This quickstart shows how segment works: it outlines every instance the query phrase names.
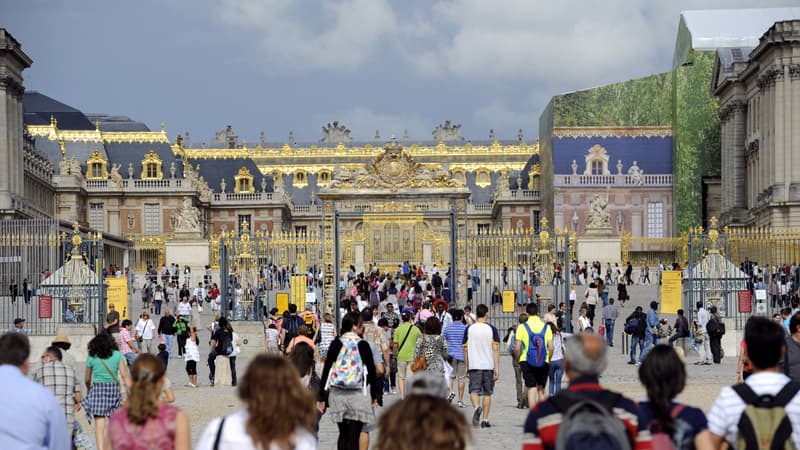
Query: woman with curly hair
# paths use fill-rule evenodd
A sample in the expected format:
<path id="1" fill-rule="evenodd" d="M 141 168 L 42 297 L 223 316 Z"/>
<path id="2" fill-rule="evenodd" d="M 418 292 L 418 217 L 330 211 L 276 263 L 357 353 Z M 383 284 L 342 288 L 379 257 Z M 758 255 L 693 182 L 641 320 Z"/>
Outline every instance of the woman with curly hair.
<path id="1" fill-rule="evenodd" d="M 448 346 L 447 342 L 441 335 L 442 326 L 440 321 L 433 316 L 428 318 L 424 323 L 423 335 L 417 341 L 415 351 L 415 358 L 419 358 L 420 356 L 424 356 L 426 361 L 426 367 L 424 370 L 435 373 L 443 377 L 445 373 L 444 362 L 448 355 L 447 350 Z"/>
<path id="2" fill-rule="evenodd" d="M 128 388 L 131 384 L 127 368 L 127 361 L 117 347 L 113 337 L 109 334 L 98 334 L 88 344 L 88 356 L 86 362 L 85 381 L 88 392 L 87 396 L 82 400 L 82 405 L 90 422 L 94 419 L 95 423 L 95 435 L 99 450 L 106 448 L 104 439 L 106 422 L 113 412 L 120 408 L 121 402 L 120 387 L 123 381 Z"/>
<path id="3" fill-rule="evenodd" d="M 426 371 L 413 374 L 407 381 L 409 392 L 404 399 L 396 402 L 381 415 L 378 425 L 379 430 L 377 442 L 375 446 L 375 450 L 436 450 L 440 449 L 465 450 L 471 447 L 471 432 L 464 415 L 459 410 L 452 406 L 446 398 L 449 388 L 444 378 Z M 423 436 L 423 439 L 415 439 L 397 438 L 407 436 Z"/>
<path id="4" fill-rule="evenodd" d="M 714 448 L 706 418 L 702 410 L 679 403 L 674 400 L 684 389 L 687 375 L 684 363 L 672 347 L 667 345 L 656 345 L 645 357 L 639 369 L 639 377 L 647 392 L 647 400 L 639 403 L 638 421 L 648 425 L 655 448 L 657 440 L 663 446 L 668 439 L 676 450 L 704 450 Z M 672 374 L 666 378 L 664 374 Z"/>
<path id="5" fill-rule="evenodd" d="M 188 416 L 177 407 L 158 400 L 166 379 L 166 369 L 162 361 L 153 355 L 145 353 L 136 359 L 132 368 L 132 383 L 130 387 L 127 404 L 111 415 L 108 426 L 109 432 L 106 438 L 106 446 L 118 450 L 134 450 L 167 449 L 186 450 L 190 448 L 190 429 Z"/>
<path id="6" fill-rule="evenodd" d="M 300 382 L 300 374 L 288 359 L 276 354 L 261 353 L 251 362 L 238 388 L 238 396 L 245 404 L 245 408 L 230 415 L 212 420 L 207 426 L 195 448 L 199 450 L 210 450 L 216 448 L 234 448 L 238 450 L 254 449 L 271 450 L 311 450 L 317 448 L 317 441 L 313 434 L 313 425 L 316 420 L 314 395 Z"/>

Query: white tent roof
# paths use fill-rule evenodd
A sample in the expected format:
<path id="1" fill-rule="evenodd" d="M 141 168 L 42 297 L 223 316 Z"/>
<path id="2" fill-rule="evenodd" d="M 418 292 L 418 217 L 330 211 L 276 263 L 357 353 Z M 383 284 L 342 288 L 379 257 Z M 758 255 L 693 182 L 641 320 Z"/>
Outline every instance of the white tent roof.
<path id="1" fill-rule="evenodd" d="M 738 278 L 747 279 L 748 275 L 728 259 L 719 253 L 709 253 L 709 255 L 700 262 L 691 268 L 691 274 L 693 278 Z"/>
<path id="2" fill-rule="evenodd" d="M 49 286 L 80 285 L 95 285 L 99 282 L 97 274 L 94 273 L 80 257 L 71 258 L 71 259 L 42 282 L 41 285 L 44 289 Z"/>
<path id="3" fill-rule="evenodd" d="M 743 47 L 757 47 L 760 37 L 776 22 L 785 20 L 800 19 L 800 7 L 787 7 L 784 8 L 701 10 L 685 11 L 681 13 L 673 63 L 673 67 L 677 67 L 687 62 L 690 50 L 715 50 L 720 48 Z"/>

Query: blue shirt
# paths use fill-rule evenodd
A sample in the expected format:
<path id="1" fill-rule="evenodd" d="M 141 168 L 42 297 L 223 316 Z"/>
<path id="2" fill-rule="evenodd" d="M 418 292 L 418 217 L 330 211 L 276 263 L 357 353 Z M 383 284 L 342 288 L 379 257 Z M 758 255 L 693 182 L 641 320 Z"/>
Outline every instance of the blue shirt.
<path id="1" fill-rule="evenodd" d="M 443 332 L 442 335 L 448 343 L 448 354 L 458 361 L 464 361 L 464 354 L 463 343 L 465 335 L 466 325 L 459 321 L 458 322 L 454 322 L 446 327 Z"/>
<path id="2" fill-rule="evenodd" d="M 648 310 L 646 318 L 647 323 L 646 332 L 646 336 L 653 336 L 653 329 L 658 323 L 658 316 L 655 310 L 651 309 Z"/>
<path id="3" fill-rule="evenodd" d="M 40 449 L 71 450 L 71 432 L 67 430 L 64 411 L 50 390 L 26 377 L 19 368 L 7 364 L 0 366 L 0 413 L 0 449 Z"/>

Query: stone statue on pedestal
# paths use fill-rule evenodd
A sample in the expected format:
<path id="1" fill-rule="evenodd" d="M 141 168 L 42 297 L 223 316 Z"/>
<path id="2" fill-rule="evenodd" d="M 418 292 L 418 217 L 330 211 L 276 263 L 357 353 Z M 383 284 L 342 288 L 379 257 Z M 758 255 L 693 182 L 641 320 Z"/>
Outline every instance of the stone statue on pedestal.
<path id="1" fill-rule="evenodd" d="M 121 165 L 116 163 L 112 165 L 110 173 L 110 177 L 112 182 L 116 188 L 121 189 L 123 186 L 123 181 L 122 177 L 119 172 Z"/>
<path id="2" fill-rule="evenodd" d="M 607 209 L 608 202 L 608 198 L 603 199 L 599 194 L 596 194 L 589 205 L 586 216 L 586 229 L 603 229 L 610 228 L 610 215 Z"/>
<path id="3" fill-rule="evenodd" d="M 182 209 L 176 213 L 172 215 L 173 228 L 177 232 L 200 232 L 200 212 L 192 203 L 191 199 L 188 197 L 184 197 Z"/>

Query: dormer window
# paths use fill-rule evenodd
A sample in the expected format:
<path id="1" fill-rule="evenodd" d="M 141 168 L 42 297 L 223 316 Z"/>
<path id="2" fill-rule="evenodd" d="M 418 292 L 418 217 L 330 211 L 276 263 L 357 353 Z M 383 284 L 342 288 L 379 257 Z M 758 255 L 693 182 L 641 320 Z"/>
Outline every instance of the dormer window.
<path id="1" fill-rule="evenodd" d="M 328 170 L 323 170 L 318 173 L 317 185 L 320 186 L 328 186 L 331 180 L 331 174 Z"/>
<path id="2" fill-rule="evenodd" d="M 480 169 L 476 171 L 476 179 L 475 184 L 480 187 L 484 188 L 491 185 L 491 177 L 489 171 L 485 169 Z"/>
<path id="3" fill-rule="evenodd" d="M 98 150 L 92 153 L 87 161 L 86 179 L 107 179 L 109 175 L 107 171 L 107 161 L 104 155 Z"/>
<path id="4" fill-rule="evenodd" d="M 253 181 L 253 177 L 249 170 L 245 167 L 242 167 L 235 176 L 235 184 L 234 193 L 254 193 L 255 189 Z"/>
<path id="5" fill-rule="evenodd" d="M 162 166 L 162 161 L 159 156 L 152 150 L 147 153 L 142 161 L 142 166 L 141 179 L 163 179 Z"/>
<path id="6" fill-rule="evenodd" d="M 303 170 L 299 170 L 294 173 L 293 180 L 293 186 L 298 188 L 302 188 L 308 186 L 307 175 Z"/>
<path id="7" fill-rule="evenodd" d="M 610 175 L 608 167 L 609 156 L 605 148 L 597 144 L 590 148 L 585 156 L 586 168 L 583 175 Z"/>
<path id="8" fill-rule="evenodd" d="M 462 170 L 454 170 L 452 173 L 452 178 L 458 182 L 463 185 L 466 185 L 466 176 L 464 171 Z"/>

